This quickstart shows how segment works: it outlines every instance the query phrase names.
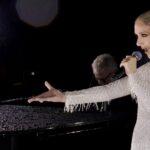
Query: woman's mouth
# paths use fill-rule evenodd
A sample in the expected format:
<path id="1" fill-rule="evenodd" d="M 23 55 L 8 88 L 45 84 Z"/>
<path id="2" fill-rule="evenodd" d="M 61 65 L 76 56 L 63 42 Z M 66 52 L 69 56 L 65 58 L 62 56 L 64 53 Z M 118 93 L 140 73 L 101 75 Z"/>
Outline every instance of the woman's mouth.
<path id="1" fill-rule="evenodd" d="M 143 49 L 145 53 L 148 52 L 148 49 L 145 48 Z"/>

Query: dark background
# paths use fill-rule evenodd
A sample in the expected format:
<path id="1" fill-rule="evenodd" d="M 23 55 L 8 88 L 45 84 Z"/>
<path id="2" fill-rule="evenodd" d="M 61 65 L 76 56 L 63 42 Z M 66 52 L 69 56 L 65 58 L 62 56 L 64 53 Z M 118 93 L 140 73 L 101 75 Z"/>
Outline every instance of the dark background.
<path id="1" fill-rule="evenodd" d="M 134 34 L 134 20 L 139 14 L 149 9 L 149 4 L 143 1 L 139 3 L 137 2 L 133 5 L 129 2 L 119 1 L 121 2 L 113 1 L 109 2 L 92 0 L 88 1 L 66 0 L 59 0 L 59 11 L 55 19 L 49 25 L 42 27 L 34 27 L 22 21 L 19 17 L 15 8 L 16 0 L 0 0 L 0 92 L 0 98 L 1 100 L 5 99 L 30 96 L 41 93 L 46 90 L 43 83 L 46 79 L 55 87 L 64 91 L 69 90 L 75 90 L 84 88 L 88 88 L 93 76 L 92 74 L 91 63 L 96 56 L 103 53 L 109 53 L 114 56 L 119 66 L 120 62 L 124 57 L 125 55 L 130 54 L 135 50 L 140 50 L 135 46 L 136 38 Z M 53 142 L 53 145 L 57 147 L 59 141 L 66 149 L 66 141 L 70 140 L 72 146 L 77 139 L 76 147 L 79 148 L 78 144 L 82 144 L 82 147 L 86 145 L 92 148 L 97 146 L 97 142 L 102 141 L 99 146 L 103 149 L 118 149 L 129 150 L 132 131 L 136 118 L 136 106 L 135 101 L 131 101 L 130 96 L 128 101 L 113 101 L 108 109 L 112 113 L 116 111 L 129 112 L 134 113 L 134 117 L 131 121 L 131 126 L 129 118 L 123 126 L 119 124 L 122 120 L 115 121 L 114 124 L 110 121 L 107 128 L 105 125 L 102 129 L 81 134 L 74 134 L 73 138 L 61 136 L 54 138 L 49 138 L 44 132 L 42 137 L 34 135 L 28 134 L 25 136 L 24 134 L 16 140 L 16 137 L 11 139 L 7 136 L 1 137 L 4 147 L 8 146 L 8 140 L 12 145 L 18 142 L 20 147 L 24 147 L 24 149 L 32 149 L 40 145 L 39 149 L 42 149 L 45 145 L 50 147 L 49 143 Z M 141 64 L 148 60 L 143 54 L 144 59 L 142 60 Z M 92 139 L 96 141 L 93 143 L 89 143 Z M 124 146 L 120 148 L 119 142 Z M 95 135 L 100 135 L 97 139 Z M 30 74 L 34 71 L 35 75 Z M 86 140 L 82 143 L 82 139 Z M 109 143 L 115 143 L 112 145 Z"/>
<path id="2" fill-rule="evenodd" d="M 134 35 L 134 20 L 139 14 L 149 9 L 148 5 L 136 3 L 136 6 L 131 6 L 130 2 L 104 2 L 92 1 L 59 0 L 59 11 L 53 22 L 46 26 L 42 27 L 34 27 L 22 21 L 19 17 L 15 8 L 16 0 L 1 0 L 0 3 L 0 46 L 0 82 L 2 93 L 1 97 L 2 99 L 6 97 L 28 96 L 40 93 L 46 90 L 43 84 L 46 79 L 56 88 L 64 90 L 72 90 L 85 88 L 89 87 L 90 82 L 92 78 L 92 74 L 91 63 L 96 56 L 102 53 L 109 53 L 114 56 L 119 66 L 120 62 L 126 54 L 131 54 L 133 50 L 137 50 L 135 43 L 136 39 Z M 35 73 L 35 75 L 31 75 L 31 71 Z"/>

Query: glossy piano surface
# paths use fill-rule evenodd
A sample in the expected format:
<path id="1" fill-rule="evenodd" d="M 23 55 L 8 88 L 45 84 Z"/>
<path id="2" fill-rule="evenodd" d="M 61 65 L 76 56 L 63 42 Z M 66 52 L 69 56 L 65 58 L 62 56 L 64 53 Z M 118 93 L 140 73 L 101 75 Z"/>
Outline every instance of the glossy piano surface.
<path id="1" fill-rule="evenodd" d="M 124 126 L 128 124 L 129 125 L 131 121 L 132 123 L 134 116 L 135 118 L 135 112 L 130 112 L 124 111 L 120 112 L 106 111 L 102 111 L 102 112 L 91 109 L 92 110 L 78 112 L 70 113 L 64 112 L 64 105 L 50 104 L 52 105 L 31 105 L 27 104 L 29 105 L 7 104 L 1 104 L 0 107 L 0 133 L 17 133 L 22 132 L 37 131 L 47 130 L 53 132 L 51 131 L 63 132 L 64 130 L 64 133 L 68 131 L 74 130 L 91 129 L 95 127 L 104 128 L 106 128 L 114 123 L 116 124 L 116 127 L 121 125 L 120 124 Z"/>
<path id="2" fill-rule="evenodd" d="M 43 104 L 36 103 L 28 104 L 26 100 L 20 99 L 11 99 L 6 101 L 1 101 L 0 106 L 0 147 L 7 150 L 30 150 L 35 149 L 39 150 L 43 149 L 45 150 L 49 149 L 53 147 L 57 148 L 61 147 L 66 149 L 70 149 L 70 147 L 66 147 L 67 143 L 74 145 L 74 148 L 78 149 L 80 144 L 81 148 L 97 148 L 97 146 L 100 146 L 102 150 L 107 150 L 111 148 L 117 150 L 129 150 L 130 146 L 132 131 L 134 124 L 136 116 L 136 112 L 134 110 L 132 111 L 133 105 L 129 112 L 129 104 L 132 104 L 132 101 L 126 103 L 125 110 L 121 105 L 125 105 L 125 101 L 118 102 L 114 103 L 111 103 L 110 108 L 112 105 L 113 109 L 108 108 L 108 110 L 100 112 L 92 108 L 87 111 L 76 112 L 72 113 L 68 113 L 64 112 L 64 105 L 62 104 L 47 103 Z M 121 106 L 120 110 L 116 111 L 117 105 Z M 121 147 L 118 145 L 125 145 Z"/>

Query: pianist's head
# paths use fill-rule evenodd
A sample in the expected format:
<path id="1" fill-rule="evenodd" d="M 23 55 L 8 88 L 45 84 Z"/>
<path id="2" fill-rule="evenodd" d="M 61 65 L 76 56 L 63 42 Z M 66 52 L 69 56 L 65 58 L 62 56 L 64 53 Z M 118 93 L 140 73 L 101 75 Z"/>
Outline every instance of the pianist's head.
<path id="1" fill-rule="evenodd" d="M 114 58 L 109 54 L 105 53 L 106 54 L 102 54 L 96 57 L 93 62 L 92 64 L 92 68 L 94 76 L 99 85 L 102 85 L 107 84 L 111 82 L 112 82 L 112 78 L 117 71 L 118 69 L 117 64 Z"/>

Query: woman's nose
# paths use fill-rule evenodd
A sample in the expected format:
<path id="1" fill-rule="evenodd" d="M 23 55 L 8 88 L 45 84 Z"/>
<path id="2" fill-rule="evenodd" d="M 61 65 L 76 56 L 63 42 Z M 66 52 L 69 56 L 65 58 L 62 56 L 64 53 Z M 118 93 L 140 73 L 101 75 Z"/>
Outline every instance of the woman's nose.
<path id="1" fill-rule="evenodd" d="M 138 46 L 142 46 L 143 42 L 139 39 L 137 39 L 136 45 Z"/>

